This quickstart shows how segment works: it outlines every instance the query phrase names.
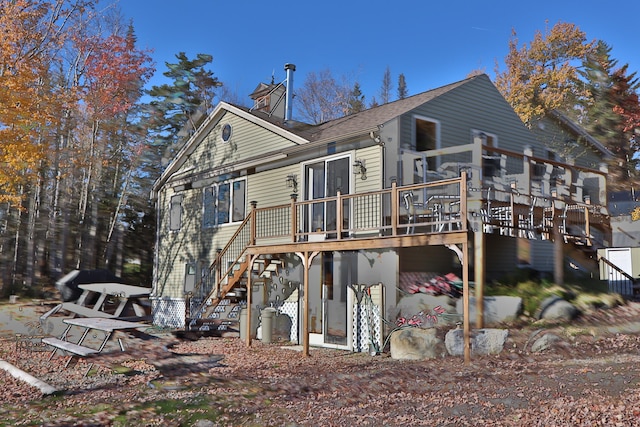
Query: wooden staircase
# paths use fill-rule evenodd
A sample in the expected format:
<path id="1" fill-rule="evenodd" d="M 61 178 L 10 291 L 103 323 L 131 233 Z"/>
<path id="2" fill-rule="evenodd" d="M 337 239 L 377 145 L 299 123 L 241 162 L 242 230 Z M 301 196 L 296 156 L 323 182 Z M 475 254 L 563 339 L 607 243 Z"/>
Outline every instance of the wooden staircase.
<path id="1" fill-rule="evenodd" d="M 268 279 L 277 272 L 282 263 L 281 259 L 273 258 L 261 258 L 254 261 L 253 269 L 250 269 L 250 261 L 242 249 L 242 254 L 231 265 L 223 275 L 218 276 L 218 266 L 223 265 L 221 252 L 209 268 L 209 276 L 220 278 L 214 283 L 210 281 L 211 285 L 207 295 L 193 311 L 188 310 L 192 306 L 191 298 L 187 298 L 187 308 L 185 330 L 192 331 L 208 332 L 213 335 L 232 334 L 239 333 L 240 310 L 246 306 L 248 289 L 248 275 L 252 274 L 257 282 Z M 206 287 L 206 280 L 198 284 L 197 289 L 201 291 Z"/>

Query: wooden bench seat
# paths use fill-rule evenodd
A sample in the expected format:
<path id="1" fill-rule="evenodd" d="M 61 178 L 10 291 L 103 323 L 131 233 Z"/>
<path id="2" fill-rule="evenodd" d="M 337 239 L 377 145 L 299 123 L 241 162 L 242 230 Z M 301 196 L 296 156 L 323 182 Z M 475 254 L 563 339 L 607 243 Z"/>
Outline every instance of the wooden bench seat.
<path id="1" fill-rule="evenodd" d="M 81 356 L 89 356 L 87 355 L 98 353 L 98 350 L 93 349 L 66 341 L 53 337 L 47 337 L 42 339 L 42 342 L 58 349 L 61 349 L 70 353 Z"/>
<path id="2" fill-rule="evenodd" d="M 67 302 L 62 304 L 61 309 L 65 310 L 78 315 L 85 317 L 93 317 L 110 318 L 114 318 L 115 316 L 111 314 L 101 311 L 92 309 L 92 308 L 77 304 L 75 303 Z"/>

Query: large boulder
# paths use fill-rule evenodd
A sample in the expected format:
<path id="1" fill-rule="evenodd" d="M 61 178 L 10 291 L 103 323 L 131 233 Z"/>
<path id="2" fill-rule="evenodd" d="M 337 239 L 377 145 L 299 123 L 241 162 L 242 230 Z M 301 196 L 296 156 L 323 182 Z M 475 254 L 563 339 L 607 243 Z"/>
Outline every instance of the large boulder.
<path id="1" fill-rule="evenodd" d="M 504 329 L 492 329 L 486 328 L 472 331 L 470 339 L 471 343 L 471 352 L 480 355 L 499 354 L 503 349 L 508 335 L 508 330 Z M 464 333 L 463 329 L 453 329 L 446 334 L 444 342 L 447 352 L 453 356 L 460 356 L 464 355 Z"/>
<path id="2" fill-rule="evenodd" d="M 414 327 L 410 327 L 397 330 L 391 333 L 390 342 L 390 351 L 392 359 L 413 360 L 433 359 L 445 356 L 445 350 L 441 339 L 436 336 L 436 329 L 426 329 Z"/>
<path id="3" fill-rule="evenodd" d="M 574 319 L 579 314 L 579 310 L 572 304 L 558 296 L 550 296 L 541 302 L 540 306 L 536 314 L 536 318 L 542 320 L 554 320 L 569 321 Z"/>
<path id="4" fill-rule="evenodd" d="M 492 324 L 498 324 L 512 321 L 517 319 L 522 310 L 522 298 L 511 296 L 489 296 L 484 298 L 484 323 L 489 325 Z M 469 297 L 469 319 L 471 323 L 475 323 L 477 318 L 476 301 L 476 297 Z M 456 309 L 459 314 L 463 314 L 463 300 L 459 299 L 456 305 Z"/>

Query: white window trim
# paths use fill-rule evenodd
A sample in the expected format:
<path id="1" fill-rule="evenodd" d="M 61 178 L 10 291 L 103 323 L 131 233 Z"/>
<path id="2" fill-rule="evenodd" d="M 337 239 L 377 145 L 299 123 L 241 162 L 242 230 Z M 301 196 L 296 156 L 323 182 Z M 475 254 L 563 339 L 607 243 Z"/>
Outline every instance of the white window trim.
<path id="1" fill-rule="evenodd" d="M 183 210 L 184 194 L 180 193 L 175 193 L 169 197 L 168 220 L 168 227 L 169 231 L 175 233 L 179 232 L 182 228 L 183 224 Z M 176 228 L 172 228 L 173 200 L 179 198 L 180 215 L 179 220 L 179 226 Z"/>
<path id="2" fill-rule="evenodd" d="M 246 177 L 240 177 L 226 180 L 212 184 L 202 189 L 202 228 L 211 229 L 236 225 L 242 222 L 247 216 L 247 181 Z M 233 192 L 233 186 L 234 182 L 245 181 L 244 190 L 244 203 L 245 209 L 242 220 L 238 221 L 233 221 L 233 193 L 230 196 L 230 202 L 229 221 L 221 224 L 217 222 L 218 217 L 217 213 L 218 207 L 218 192 L 217 188 L 222 185 L 229 184 L 230 186 L 230 191 Z M 205 225 L 205 214 L 206 210 L 205 201 L 205 192 L 213 187 L 216 187 L 214 202 L 215 202 L 214 222 L 214 224 L 210 225 Z"/>
<path id="3" fill-rule="evenodd" d="M 494 142 L 493 147 L 499 147 L 499 142 L 498 137 L 497 135 L 490 132 L 486 132 L 486 131 L 478 129 L 472 129 L 471 132 L 471 140 L 474 144 L 476 135 L 483 134 L 487 135 L 487 136 L 492 138 Z"/>
<path id="4" fill-rule="evenodd" d="M 435 149 L 441 149 L 441 124 L 440 120 L 425 116 L 414 114 L 412 117 L 411 127 L 412 137 L 412 141 L 415 142 L 417 137 L 416 132 L 416 121 L 419 120 L 435 123 L 436 127 L 436 143 Z"/>

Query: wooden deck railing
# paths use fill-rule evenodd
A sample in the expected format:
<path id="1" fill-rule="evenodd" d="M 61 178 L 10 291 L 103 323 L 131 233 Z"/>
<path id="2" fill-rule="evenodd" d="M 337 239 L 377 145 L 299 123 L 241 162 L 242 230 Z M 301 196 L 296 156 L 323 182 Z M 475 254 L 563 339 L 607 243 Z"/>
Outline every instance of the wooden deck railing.
<path id="1" fill-rule="evenodd" d="M 450 231 L 466 231 L 466 221 L 460 221 L 467 216 L 461 209 L 461 201 L 464 197 L 464 176 L 440 181 L 398 187 L 394 182 L 391 188 L 356 194 L 341 194 L 321 199 L 298 201 L 294 199 L 291 204 L 256 209 L 253 213 L 255 220 L 255 244 L 260 245 L 345 239 L 350 238 L 382 236 L 393 236 L 420 233 L 438 233 Z"/>

